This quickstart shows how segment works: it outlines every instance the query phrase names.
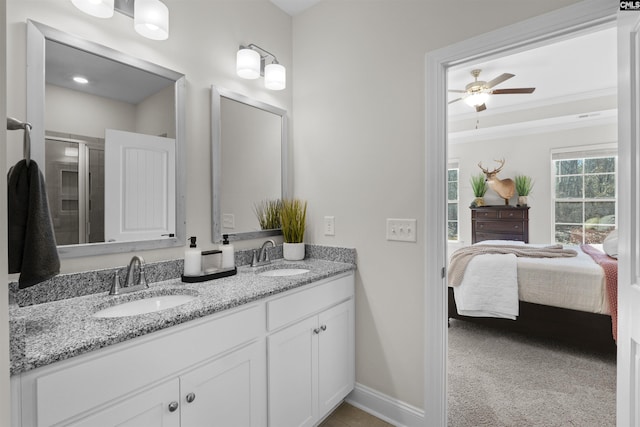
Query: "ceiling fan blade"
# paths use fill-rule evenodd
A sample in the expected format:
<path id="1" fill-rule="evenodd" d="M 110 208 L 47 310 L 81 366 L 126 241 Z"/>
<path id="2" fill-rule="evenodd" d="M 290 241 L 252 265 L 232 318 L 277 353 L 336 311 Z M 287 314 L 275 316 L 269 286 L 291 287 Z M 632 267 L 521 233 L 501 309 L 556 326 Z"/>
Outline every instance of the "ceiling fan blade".
<path id="1" fill-rule="evenodd" d="M 487 88 L 491 88 L 515 76 L 514 75 L 514 74 L 507 73 L 503 73 L 503 74 L 495 78 L 487 83 Z"/>
<path id="2" fill-rule="evenodd" d="M 535 91 L 535 88 L 512 88 L 508 89 L 497 89 L 492 91 L 492 94 L 526 94 L 531 93 Z"/>
<path id="3" fill-rule="evenodd" d="M 462 98 L 459 98 L 452 100 L 447 103 L 450 104 L 451 104 L 458 101 L 462 100 Z"/>
<path id="4" fill-rule="evenodd" d="M 466 93 L 466 90 L 461 90 L 449 89 L 448 92 L 461 93 Z"/>
<path id="5" fill-rule="evenodd" d="M 484 103 L 480 105 L 478 105 L 475 107 L 477 112 L 479 112 L 485 110 L 486 110 L 486 106 Z"/>

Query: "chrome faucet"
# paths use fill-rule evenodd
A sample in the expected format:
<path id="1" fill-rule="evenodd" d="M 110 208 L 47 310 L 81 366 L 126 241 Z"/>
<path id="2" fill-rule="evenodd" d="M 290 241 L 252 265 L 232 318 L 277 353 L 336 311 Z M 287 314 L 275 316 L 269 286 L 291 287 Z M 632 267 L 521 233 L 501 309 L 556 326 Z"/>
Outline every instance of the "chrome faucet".
<path id="1" fill-rule="evenodd" d="M 273 247 L 275 247 L 275 242 L 270 239 L 263 243 L 258 253 L 258 250 L 253 250 L 253 255 L 251 265 L 251 267 L 255 267 L 263 265 L 270 264 L 271 262 L 267 249 L 267 245 L 269 244 Z"/>
<path id="2" fill-rule="evenodd" d="M 137 255 L 132 257 L 128 267 L 124 286 L 121 287 L 118 273 L 116 270 L 113 283 L 110 290 L 109 295 L 117 295 L 132 292 L 149 288 L 146 278 L 145 269 L 145 260 L 140 256 Z M 139 272 L 137 283 L 133 284 L 135 275 L 133 272 L 137 264 Z"/>

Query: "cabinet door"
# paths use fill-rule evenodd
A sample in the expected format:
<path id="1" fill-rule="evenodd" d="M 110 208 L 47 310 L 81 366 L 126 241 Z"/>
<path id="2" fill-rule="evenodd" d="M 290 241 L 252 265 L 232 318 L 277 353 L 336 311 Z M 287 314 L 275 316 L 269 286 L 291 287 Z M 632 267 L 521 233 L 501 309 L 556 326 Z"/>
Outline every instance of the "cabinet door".
<path id="1" fill-rule="evenodd" d="M 211 362 L 180 377 L 180 398 L 182 427 L 218 426 L 223 427 L 266 427 L 266 353 L 264 340 L 260 340 Z"/>
<path id="2" fill-rule="evenodd" d="M 318 369 L 319 373 L 319 412 L 321 416 L 327 413 L 332 409 L 353 389 L 355 381 L 354 364 L 354 307 L 352 299 L 319 314 L 319 326 L 321 331 L 318 335 L 319 343 Z"/>
<path id="3" fill-rule="evenodd" d="M 85 418 L 77 422 L 65 425 L 74 427 L 180 427 L 180 409 L 178 405 L 179 399 L 179 384 L 178 379 L 174 379 L 146 391 L 134 394 L 133 396 Z M 97 383 L 95 387 L 101 387 Z"/>
<path id="4" fill-rule="evenodd" d="M 317 416 L 317 347 L 318 343 L 317 332 L 313 331 L 318 329 L 317 315 L 274 334 L 268 338 L 269 376 L 269 425 L 273 427 L 290 427 L 312 426 Z"/>

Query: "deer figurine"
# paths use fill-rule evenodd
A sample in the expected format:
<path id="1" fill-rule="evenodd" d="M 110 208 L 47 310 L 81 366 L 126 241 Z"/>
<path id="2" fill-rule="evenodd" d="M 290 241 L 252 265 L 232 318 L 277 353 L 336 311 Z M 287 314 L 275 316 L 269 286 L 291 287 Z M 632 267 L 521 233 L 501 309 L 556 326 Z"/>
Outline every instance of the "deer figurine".
<path id="1" fill-rule="evenodd" d="M 505 201 L 505 205 L 509 205 L 509 199 L 515 194 L 515 184 L 513 180 L 508 178 L 502 180 L 497 178 L 497 174 L 501 171 L 504 165 L 505 161 L 504 159 L 500 160 L 494 160 L 500 164 L 500 166 L 491 171 L 482 167 L 481 162 L 478 163 L 478 165 L 486 177 L 486 181 L 491 189 L 495 191 Z"/>

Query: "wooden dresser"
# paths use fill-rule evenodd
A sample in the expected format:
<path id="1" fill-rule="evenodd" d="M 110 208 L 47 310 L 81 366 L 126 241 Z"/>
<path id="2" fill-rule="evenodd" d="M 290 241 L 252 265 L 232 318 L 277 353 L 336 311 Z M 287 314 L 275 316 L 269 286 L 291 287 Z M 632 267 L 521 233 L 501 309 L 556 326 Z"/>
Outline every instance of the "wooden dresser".
<path id="1" fill-rule="evenodd" d="M 472 244 L 486 240 L 513 240 L 522 241 L 528 243 L 529 238 L 528 227 L 528 206 L 487 206 L 471 208 L 472 236 Z"/>

